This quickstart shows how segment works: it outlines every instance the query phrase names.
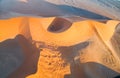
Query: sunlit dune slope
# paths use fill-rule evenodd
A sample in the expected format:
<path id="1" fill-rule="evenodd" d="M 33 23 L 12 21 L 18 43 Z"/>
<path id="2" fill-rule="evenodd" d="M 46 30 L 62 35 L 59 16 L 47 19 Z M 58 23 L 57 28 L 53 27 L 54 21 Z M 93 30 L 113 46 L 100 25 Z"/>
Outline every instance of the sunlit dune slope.
<path id="1" fill-rule="evenodd" d="M 119 23 L 118 21 L 111 20 L 106 23 L 101 23 L 96 21 L 90 20 L 83 21 L 77 22 L 71 22 L 65 19 L 59 18 L 27 18 L 23 17 L 25 18 L 15 18 L 6 20 L 2 20 L 0 21 L 0 25 L 2 28 L 0 31 L 3 35 L 0 36 L 0 40 L 2 44 L 2 41 L 7 39 L 12 38 L 18 42 L 20 46 L 20 48 L 22 48 L 20 52 L 23 53 L 24 59 L 22 63 L 18 68 L 14 69 L 15 71 L 10 73 L 9 78 L 80 78 L 78 77 L 85 78 L 112 78 L 120 73 L 120 66 L 119 68 L 120 63 L 119 56 L 117 53 L 119 51 L 119 47 L 117 51 L 113 46 L 116 45 L 111 43 L 111 38 L 113 38 L 115 33 L 116 27 Z M 9 67 L 11 66 L 6 64 L 4 64 Z M 14 53 L 14 46 L 13 49 L 13 55 Z M 13 56 L 10 57 L 15 57 L 14 55 Z M 6 58 L 7 56 L 3 57 Z"/>
<path id="2" fill-rule="evenodd" d="M 48 26 L 53 25 L 51 24 L 52 22 L 55 18 L 31 18 L 27 19 L 28 21 L 24 21 L 25 20 L 26 20 L 26 18 L 24 18 L 20 17 L 22 18 L 17 18 L 2 20 L 0 20 L 0 41 L 2 41 L 9 38 L 14 38 L 18 33 L 19 35 L 21 31 L 29 33 L 27 32 L 29 31 L 22 30 L 20 29 L 25 29 L 23 25 L 26 25 L 26 22 L 28 22 L 29 27 L 27 28 L 30 28 L 30 31 L 33 37 L 32 38 L 37 41 L 44 40 L 44 39 L 49 41 L 51 41 L 55 42 L 53 41 L 62 42 L 58 45 L 63 44 L 62 41 L 63 41 L 65 45 L 65 42 L 67 42 L 66 45 L 69 41 L 69 45 L 70 43 L 72 44 L 73 42 L 73 44 L 78 42 L 81 41 L 81 42 L 85 40 L 91 36 L 93 32 L 94 27 L 95 28 L 104 40 L 108 40 L 112 35 L 114 31 L 114 29 L 116 25 L 117 23 L 118 25 L 118 22 L 110 21 L 106 24 L 100 23 L 93 21 L 90 20 L 86 21 L 76 22 L 72 23 L 69 21 L 66 22 L 66 20 L 60 19 L 56 19 L 57 23 L 52 23 L 57 27 L 59 27 L 57 31 L 56 29 L 56 33 L 54 29 L 49 31 Z M 64 23 L 68 23 L 68 27 L 67 24 Z M 92 24 L 93 22 L 94 26 Z M 63 28 L 67 27 L 66 28 L 66 29 Z M 78 34 L 73 34 L 76 33 Z M 74 41 L 73 39 L 74 36 Z M 61 21 L 62 20 L 64 21 Z M 65 41 L 66 40 L 68 41 Z"/>
<path id="3" fill-rule="evenodd" d="M 0 41 L 1 41 L 5 40 L 9 38 L 13 38 L 20 32 L 18 32 L 21 21 L 22 18 L 16 18 L 12 19 L 0 20 Z"/>

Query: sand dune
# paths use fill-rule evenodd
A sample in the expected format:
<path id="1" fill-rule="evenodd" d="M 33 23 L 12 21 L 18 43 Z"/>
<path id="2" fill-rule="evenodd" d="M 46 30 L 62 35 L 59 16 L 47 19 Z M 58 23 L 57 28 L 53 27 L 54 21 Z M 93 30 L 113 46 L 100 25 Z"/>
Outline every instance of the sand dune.
<path id="1" fill-rule="evenodd" d="M 102 23 L 95 21 L 89 20 L 78 22 L 71 22 L 65 19 L 59 18 L 27 18 L 12 18 L 14 19 L 0 21 L 0 26 L 3 27 L 0 31 L 3 34 L 0 39 L 1 43 L 0 44 L 0 58 L 2 55 L 3 59 L 0 63 L 0 69 L 4 70 L 6 72 L 5 74 L 1 72 L 0 71 L 0 75 L 4 74 L 2 78 L 4 78 L 8 76 L 8 78 L 113 78 L 119 75 L 120 73 L 120 67 L 119 38 L 119 27 L 115 28 L 119 22 L 117 21 L 112 20 L 107 22 L 108 23 Z M 6 61 L 2 61 L 7 58 L 11 58 L 10 59 Z M 8 39 L 11 38 L 13 39 L 6 41 L 2 41 Z M 2 64 L 4 64 L 4 67 L 2 67 Z M 15 65 L 15 68 L 13 68 L 13 65 Z M 4 34 L 7 33 L 9 34 Z"/>

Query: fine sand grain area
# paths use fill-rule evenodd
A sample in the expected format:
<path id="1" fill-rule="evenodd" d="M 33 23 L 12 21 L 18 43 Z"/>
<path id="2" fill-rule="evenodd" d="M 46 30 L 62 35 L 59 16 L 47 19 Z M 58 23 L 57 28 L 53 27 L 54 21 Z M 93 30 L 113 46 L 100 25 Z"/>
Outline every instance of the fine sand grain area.
<path id="1" fill-rule="evenodd" d="M 72 22 L 66 19 L 60 18 L 32 18 L 23 17 L 19 18 L 15 18 L 6 20 L 0 20 L 0 74 L 0 78 L 115 78 L 115 77 L 120 75 L 120 40 L 119 42 L 120 36 L 120 32 L 119 21 L 110 20 L 105 23 L 101 23 L 96 21 L 89 20 L 78 22 Z"/>

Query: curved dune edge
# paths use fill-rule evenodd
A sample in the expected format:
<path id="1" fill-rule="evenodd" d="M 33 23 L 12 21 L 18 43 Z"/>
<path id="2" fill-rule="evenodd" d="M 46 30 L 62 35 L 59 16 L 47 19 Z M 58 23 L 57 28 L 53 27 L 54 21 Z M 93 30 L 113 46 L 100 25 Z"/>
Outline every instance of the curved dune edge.
<path id="1" fill-rule="evenodd" d="M 72 24 L 72 26 L 67 30 L 63 32 L 59 33 L 53 33 L 48 31 L 47 29 L 48 27 L 55 18 L 30 18 L 28 22 L 28 30 L 29 28 L 31 29 L 27 31 L 30 31 L 32 36 L 33 40 L 39 41 L 52 42 L 52 43 L 57 42 L 54 44 L 58 45 L 62 45 L 64 42 L 64 45 L 74 45 L 76 42 L 76 44 L 80 42 L 82 42 L 86 40 L 92 36 L 94 32 L 94 27 L 98 32 L 100 36 L 101 36 L 104 41 L 108 41 L 112 36 L 114 32 L 115 27 L 116 27 L 119 22 L 117 21 L 109 21 L 105 24 L 89 20 L 87 21 L 76 22 Z M 13 38 L 22 31 L 24 31 L 20 29 L 24 29 L 20 26 L 21 24 L 22 19 L 23 20 L 22 16 L 21 18 L 16 18 L 5 20 L 0 20 L 0 27 L 1 25 L 0 32 L 0 41 L 2 41 L 9 38 Z M 27 22 L 25 21 L 23 22 L 22 22 L 23 24 Z M 24 32 L 26 32 L 25 30 Z M 74 37 L 74 41 L 73 39 Z M 26 28 L 27 30 L 27 27 Z M 81 34 L 78 34 L 79 33 Z M 68 43 L 70 44 L 67 44 Z"/>
<path id="2" fill-rule="evenodd" d="M 30 19 L 31 26 L 30 29 L 31 27 L 31 32 L 34 32 L 30 34 L 34 35 L 33 36 L 33 38 L 32 36 L 33 40 L 39 41 L 43 41 L 48 43 L 52 43 L 56 45 L 63 46 L 68 46 L 73 45 L 78 43 L 83 42 L 87 40 L 92 36 L 93 36 L 94 32 L 98 31 L 98 33 L 103 40 L 104 41 L 109 41 L 112 36 L 114 32 L 115 28 L 119 22 L 120 21 L 112 21 L 112 20 L 107 22 L 106 24 L 101 23 L 90 20 L 86 21 L 76 22 L 73 23 L 70 28 L 60 33 L 49 32 L 47 29 L 48 27 L 54 19 L 55 18 L 48 18 L 46 19 Z M 39 24 L 36 24 L 34 27 L 34 23 L 37 23 Z M 35 32 L 35 31 L 39 31 L 40 32 Z M 39 23 L 40 21 L 41 23 L 41 24 Z"/>
<path id="3" fill-rule="evenodd" d="M 73 23 L 71 27 L 70 25 L 70 28 L 62 32 L 58 33 L 56 33 L 48 31 L 47 27 L 50 25 L 45 25 L 46 21 L 48 22 L 46 23 L 51 23 L 51 19 L 52 20 L 54 19 L 52 18 L 48 19 L 44 19 L 45 23 L 42 21 L 41 22 L 41 26 L 40 24 L 35 26 L 31 24 L 31 32 L 33 32 L 35 33 L 30 33 L 35 36 L 31 37 L 34 39 L 32 40 L 47 42 L 45 43 L 61 46 L 68 46 L 76 44 L 82 42 L 86 40 L 91 36 L 92 36 L 93 32 L 90 26 L 89 27 L 89 23 L 85 21 L 83 22 Z M 31 20 L 33 21 L 29 23 L 37 23 L 38 21 L 38 24 L 40 20 L 39 19 L 34 21 L 34 19 Z M 35 32 L 37 30 L 39 30 L 39 32 Z M 91 33 L 88 33 L 89 32 Z"/>
<path id="4" fill-rule="evenodd" d="M 120 73 L 119 68 L 119 61 L 115 52 L 115 50 L 112 54 L 108 49 L 106 49 L 105 45 L 109 45 L 111 45 L 106 42 L 109 42 L 114 33 L 115 29 L 115 28 L 119 22 L 117 21 L 109 21 L 105 24 L 98 22 L 90 20 L 78 22 L 73 23 L 71 27 L 67 29 L 63 32 L 59 32 L 59 33 L 48 31 L 48 27 L 55 18 L 47 18 L 43 19 L 35 18 L 14 18 L 9 21 L 1 20 L 2 24 L 6 26 L 5 28 L 8 28 L 7 23 L 8 22 L 10 26 L 11 25 L 14 26 L 13 29 L 8 29 L 10 30 L 6 31 L 8 33 L 15 29 L 16 32 L 11 33 L 9 38 L 12 38 L 18 34 L 19 34 L 23 35 L 26 39 L 35 41 L 39 43 L 39 42 L 43 42 L 47 44 L 47 45 L 40 46 L 38 45 L 36 49 L 38 48 L 42 49 L 40 52 L 40 54 L 37 65 L 37 70 L 31 70 L 31 67 L 28 66 L 34 66 L 34 57 L 35 59 L 37 53 L 32 52 L 31 47 L 26 46 L 26 41 L 20 39 L 21 44 L 24 49 L 25 53 L 29 53 L 29 51 L 31 52 L 33 56 L 30 55 L 28 59 L 28 55 L 20 68 L 11 74 L 10 78 L 15 78 L 15 77 L 19 78 L 23 77 L 22 75 L 26 74 L 26 71 L 29 72 L 33 71 L 32 75 L 26 76 L 28 78 L 66 78 L 70 76 L 71 77 L 80 78 L 78 77 L 84 78 L 88 78 L 90 77 L 86 77 L 86 74 L 92 77 L 93 78 L 97 78 L 95 77 L 100 76 L 100 78 L 106 78 L 106 75 L 102 75 L 98 73 L 95 74 L 97 68 L 98 70 L 101 63 L 104 71 L 105 70 L 111 72 L 113 70 Z M 9 34 L 3 37 L 5 38 L 1 38 L 1 41 L 7 39 Z M 51 48 L 51 47 L 49 49 L 49 46 L 54 46 L 59 46 L 54 50 L 55 47 Z M 15 25 L 13 23 L 9 23 L 10 22 L 15 22 L 13 21 L 18 21 Z M 18 29 L 17 31 L 15 27 L 16 25 Z M 109 69 L 107 69 L 103 67 L 107 67 Z M 99 63 L 100 64 L 93 64 L 95 63 Z M 94 63 L 90 63 L 88 62 L 94 62 Z M 20 21 L 23 21 L 19 23 L 18 22 Z M 96 67 L 94 69 L 91 68 L 94 68 L 92 67 Z M 3 32 L 5 31 L 0 31 Z M 109 46 L 107 47 L 110 48 Z"/>
<path id="5" fill-rule="evenodd" d="M 80 56 L 81 58 L 85 58 L 84 60 L 80 59 L 79 60 L 84 63 L 94 62 L 99 63 L 111 69 L 112 69 L 117 72 L 120 72 L 119 69 L 119 61 L 117 57 L 118 57 L 115 52 L 115 50 L 112 54 L 111 51 L 111 47 L 108 46 L 106 47 L 106 45 L 112 45 L 107 43 L 108 42 L 109 42 L 114 33 L 115 29 L 115 28 L 119 22 L 117 21 L 109 21 L 105 24 L 94 21 L 88 20 L 89 21 L 85 21 L 77 22 L 73 23 L 71 27 L 67 30 L 61 33 L 52 33 L 46 30 L 49 25 L 45 25 L 43 27 L 45 26 L 45 30 L 44 31 L 41 27 L 42 30 L 39 29 L 41 32 L 43 36 L 41 38 L 37 36 L 38 37 L 38 41 L 42 41 L 48 43 L 46 44 L 52 43 L 58 46 L 70 46 L 68 50 L 66 50 L 64 47 L 63 50 L 65 55 L 67 51 L 72 52 L 70 51 L 70 47 L 74 47 L 74 45 L 84 42 L 89 41 L 87 40 L 91 39 L 96 43 L 92 44 L 91 43 L 91 48 L 88 48 L 89 51 L 84 55 Z M 71 74 L 71 69 L 70 71 L 71 64 L 67 63 L 68 65 L 62 68 L 62 65 L 60 69 L 58 69 L 57 70 L 57 65 L 58 67 L 59 68 L 59 63 L 60 65 L 64 64 L 65 61 L 63 59 L 59 58 L 59 54 L 57 54 L 55 60 L 59 59 L 59 62 L 55 61 L 55 66 L 54 63 L 50 62 L 53 61 L 52 58 L 53 54 L 54 56 L 54 51 L 51 52 L 51 49 L 43 49 L 43 51 L 41 53 L 41 57 L 39 60 L 38 66 L 39 70 L 36 73 L 36 74 L 26 77 L 29 78 L 34 78 L 32 77 L 41 78 L 45 78 L 44 76 L 48 77 L 49 78 L 64 78 L 65 76 L 65 74 Z M 85 74 L 82 72 L 84 71 L 88 74 L 93 78 L 95 78 L 99 76 L 103 78 L 106 78 L 106 75 L 101 75 L 96 73 L 97 74 L 95 77 L 95 72 L 97 71 L 97 66 L 95 69 L 91 70 L 96 65 L 86 65 L 85 63 L 85 68 L 87 68 L 88 66 L 87 73 L 84 69 L 80 69 L 78 72 L 75 68 L 75 73 L 79 73 L 79 75 L 77 74 L 76 76 L 72 75 L 77 78 L 79 78 L 81 75 L 81 78 L 85 78 Z M 107 48 L 108 48 L 106 53 L 104 53 L 104 47 L 105 48 Z M 62 36 L 64 38 L 62 42 L 56 40 L 62 40 Z M 70 38 L 67 39 L 66 36 L 69 35 L 70 35 Z M 72 40 L 70 40 L 72 37 L 73 44 L 69 42 Z M 111 70 L 107 69 L 103 69 L 105 70 L 111 72 Z M 33 37 L 34 40 L 37 40 L 37 38 Z M 110 60 L 113 60 L 113 62 L 110 62 Z M 59 52 L 61 53 L 62 52 L 58 50 L 58 52 Z M 101 53 L 97 53 L 96 50 L 99 52 Z M 118 65 L 116 66 L 114 68 L 114 65 Z M 92 71 L 94 73 L 89 73 Z M 76 59 L 77 59 L 77 57 L 73 58 Z M 82 67 L 82 64 L 79 66 Z M 53 72 L 51 75 L 50 72 Z M 58 63 L 56 66 L 56 62 Z M 42 73 L 41 75 L 38 73 Z M 105 56 L 108 55 L 109 57 Z M 43 53 L 47 52 L 46 53 L 46 54 Z M 93 51 L 94 53 L 94 54 L 92 53 Z M 49 60 L 51 60 L 50 61 L 46 61 Z M 108 63 L 105 62 L 109 61 L 108 62 Z M 114 63 L 114 64 L 111 63 L 115 62 Z M 42 26 L 42 21 L 41 24 Z M 67 43 L 69 44 L 64 44 Z M 100 51 L 102 51 L 103 49 L 103 52 Z M 94 37 L 95 35 L 95 39 Z M 108 50 L 109 48 L 110 50 Z M 86 49 L 85 51 L 87 51 Z M 49 57 L 50 55 L 50 59 Z M 113 74 L 112 76 L 114 76 Z M 51 20 L 50 21 L 51 23 Z M 102 50 L 99 50 L 100 49 Z M 74 53 L 73 54 L 74 56 Z M 51 65 L 52 64 L 54 65 Z M 116 76 L 116 73 L 115 74 Z"/>

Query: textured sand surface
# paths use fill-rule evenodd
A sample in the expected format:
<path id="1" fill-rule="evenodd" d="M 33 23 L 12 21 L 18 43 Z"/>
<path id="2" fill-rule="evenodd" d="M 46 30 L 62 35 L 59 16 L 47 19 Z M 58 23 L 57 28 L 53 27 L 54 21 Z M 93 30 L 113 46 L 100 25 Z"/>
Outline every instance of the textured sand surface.
<path id="1" fill-rule="evenodd" d="M 106 23 L 102 23 L 90 20 L 78 22 L 71 23 L 70 21 L 64 19 L 58 18 L 57 19 L 53 18 L 46 18 L 42 19 L 36 18 L 13 18 L 15 19 L 11 19 L 8 21 L 0 21 L 0 26 L 4 28 L 2 29 L 4 30 L 0 29 L 0 33 L 2 33 L 0 40 L 1 41 L 0 46 L 0 58 L 2 55 L 2 61 L 0 61 L 0 69 L 4 70 L 7 73 L 2 73 L 0 70 L 0 74 L 1 78 L 4 78 L 8 76 L 8 78 L 112 78 L 119 75 L 120 73 L 120 64 L 119 33 L 119 26 L 116 25 L 120 22 L 111 20 Z M 8 39 L 7 40 L 9 41 L 2 41 L 4 40 Z M 13 38 L 10 41 L 9 38 Z M 4 33 L 9 33 L 7 34 Z M 9 59 L 7 60 L 4 59 Z"/>

